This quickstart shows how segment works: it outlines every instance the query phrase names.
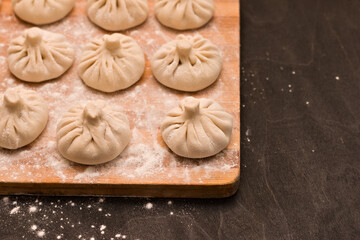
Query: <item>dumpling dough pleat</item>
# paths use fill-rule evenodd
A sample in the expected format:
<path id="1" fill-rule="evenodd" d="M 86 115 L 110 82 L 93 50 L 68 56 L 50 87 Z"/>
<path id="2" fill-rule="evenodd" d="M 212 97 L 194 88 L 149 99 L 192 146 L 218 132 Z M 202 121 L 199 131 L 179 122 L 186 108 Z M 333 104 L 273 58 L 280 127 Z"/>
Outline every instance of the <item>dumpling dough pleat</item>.
<path id="1" fill-rule="evenodd" d="M 34 91 L 30 90 L 26 90 L 20 87 L 8 89 L 4 94 L 0 94 L 0 147 L 11 149 L 17 149 L 26 145 L 34 141 L 39 136 L 46 126 L 48 119 L 48 107 L 43 98 Z"/>
<path id="2" fill-rule="evenodd" d="M 65 71 L 69 69 L 74 60 L 74 50 L 63 35 L 42 30 L 38 28 L 31 28 L 24 31 L 22 35 L 11 41 L 8 50 L 8 64 L 11 72 L 19 79 L 29 82 L 40 82 L 56 78 L 62 75 Z"/>
<path id="3" fill-rule="evenodd" d="M 87 0 L 87 12 L 88 16 L 92 22 L 104 29 L 111 31 L 119 31 L 134 27 L 143 23 L 146 19 L 148 15 L 148 5 L 147 0 Z"/>
<path id="4" fill-rule="evenodd" d="M 179 106 L 171 110 L 167 115 L 161 126 L 162 135 L 165 142 L 172 151 L 178 155 L 189 158 L 205 158 L 216 154 L 223 150 L 229 144 L 231 136 L 233 123 L 232 116 L 223 109 L 219 104 L 212 100 L 208 99 L 198 99 L 191 97 L 187 97 L 180 102 Z"/>
<path id="5" fill-rule="evenodd" d="M 110 107 L 106 102 L 99 100 L 82 104 L 78 104 L 72 107 L 62 118 L 57 127 L 57 141 L 59 152 L 67 159 L 81 164 L 92 165 L 104 163 L 112 160 L 120 154 L 128 144 L 130 140 L 130 129 L 128 120 L 126 116 Z"/>
<path id="6" fill-rule="evenodd" d="M 104 35 L 101 39 L 95 40 L 86 46 L 81 58 L 79 66 L 79 74 L 83 81 L 90 87 L 105 92 L 112 92 L 127 88 L 136 83 L 141 77 L 145 69 L 145 57 L 139 45 L 131 38 L 121 34 L 116 33 L 111 35 Z"/>
<path id="7" fill-rule="evenodd" d="M 209 86 L 216 81 L 221 71 L 222 65 L 222 60 L 220 52 L 216 46 L 208 40 L 199 35 L 193 36 L 178 35 L 176 39 L 165 44 L 156 52 L 151 61 L 151 66 L 153 74 L 158 81 L 166 86 L 177 90 L 193 92 L 201 90 Z"/>
<path id="8" fill-rule="evenodd" d="M 24 21 L 38 25 L 47 24 L 58 21 L 66 16 L 72 9 L 76 0 L 12 0 L 12 3 L 15 14 Z"/>
<path id="9" fill-rule="evenodd" d="M 155 0 L 155 13 L 157 18 L 162 24 L 166 26 L 174 29 L 181 30 L 193 29 L 198 28 L 204 25 L 213 17 L 214 13 L 214 7 L 213 0 Z"/>

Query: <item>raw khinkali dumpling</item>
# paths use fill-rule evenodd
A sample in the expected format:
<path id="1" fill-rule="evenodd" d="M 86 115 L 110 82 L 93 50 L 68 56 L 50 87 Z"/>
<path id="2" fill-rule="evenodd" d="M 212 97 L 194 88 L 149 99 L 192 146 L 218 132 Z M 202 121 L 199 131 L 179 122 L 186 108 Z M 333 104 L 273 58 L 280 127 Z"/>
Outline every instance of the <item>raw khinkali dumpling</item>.
<path id="1" fill-rule="evenodd" d="M 158 20 L 165 26 L 179 30 L 193 29 L 198 28 L 204 25 L 213 17 L 214 13 L 214 7 L 213 0 L 155 0 L 155 13 Z"/>
<path id="2" fill-rule="evenodd" d="M 211 85 L 219 76 L 222 66 L 222 59 L 218 48 L 208 40 L 199 35 L 191 36 L 178 35 L 176 39 L 165 44 L 156 52 L 151 61 L 152 72 L 158 81 L 168 87 L 179 90 L 191 92 L 201 90 Z"/>
<path id="3" fill-rule="evenodd" d="M 64 157 L 74 162 L 89 165 L 101 164 L 112 160 L 120 154 L 128 144 L 130 139 L 130 129 L 127 117 L 123 114 L 111 108 L 105 101 L 98 100 L 96 101 L 88 102 L 84 105 L 80 104 L 75 105 L 63 116 L 57 127 L 57 143 L 59 151 Z"/>
<path id="4" fill-rule="evenodd" d="M 216 154 L 226 148 L 230 141 L 233 123 L 232 116 L 223 109 L 219 104 L 212 100 L 208 99 L 198 99 L 191 97 L 187 97 L 180 102 L 179 106 L 171 110 L 167 115 L 161 126 L 162 135 L 165 142 L 172 151 L 178 155 L 189 158 L 205 158 Z"/>
<path id="5" fill-rule="evenodd" d="M 15 14 L 24 21 L 38 25 L 46 24 L 54 22 L 59 20 L 65 17 L 72 9 L 76 0 L 12 0 L 12 3 Z"/>
<path id="6" fill-rule="evenodd" d="M 50 32 L 35 27 L 25 30 L 22 35 L 12 40 L 8 49 L 8 64 L 11 72 L 19 79 L 30 82 L 40 82 L 56 78 L 63 74 L 72 65 L 74 58 L 74 50 L 63 35 Z"/>
<path id="7" fill-rule="evenodd" d="M 138 44 L 131 38 L 121 34 L 116 33 L 111 35 L 105 35 L 100 39 L 93 41 L 85 47 L 79 66 L 79 74 L 83 81 L 89 86 L 95 89 L 105 92 L 112 92 L 127 88 L 136 83 L 141 77 L 145 69 L 145 59 L 144 54 Z"/>
<path id="8" fill-rule="evenodd" d="M 87 12 L 88 16 L 92 22 L 104 29 L 111 31 L 118 31 L 123 30 L 134 27 L 143 23 L 146 19 L 148 15 L 148 5 L 147 0 L 87 0 Z"/>
<path id="9" fill-rule="evenodd" d="M 8 89 L 4 94 L 0 94 L 0 147 L 11 149 L 17 149 L 26 145 L 34 141 L 39 136 L 46 126 L 48 119 L 48 108 L 46 103 L 43 98 L 34 91 L 30 90 L 26 90 L 20 87 Z"/>

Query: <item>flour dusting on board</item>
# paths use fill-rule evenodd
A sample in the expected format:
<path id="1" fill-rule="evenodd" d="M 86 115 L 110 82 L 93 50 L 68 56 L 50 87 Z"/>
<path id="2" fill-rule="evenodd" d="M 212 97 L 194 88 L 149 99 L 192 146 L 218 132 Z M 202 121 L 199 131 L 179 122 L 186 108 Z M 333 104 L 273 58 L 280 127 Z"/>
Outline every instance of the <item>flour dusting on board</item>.
<path id="1" fill-rule="evenodd" d="M 193 160 L 177 157 L 167 148 L 161 137 L 160 124 L 167 111 L 176 106 L 183 97 L 189 96 L 213 98 L 230 111 L 234 112 L 234 126 L 239 125 L 236 113 L 240 103 L 228 98 L 228 94 L 238 87 L 238 73 L 232 69 L 224 68 L 223 73 L 214 85 L 198 93 L 191 94 L 178 92 L 167 88 L 158 83 L 151 74 L 149 59 L 162 44 L 175 38 L 178 32 L 170 30 L 160 25 L 156 20 L 152 10 L 145 24 L 122 33 L 135 39 L 144 51 L 147 61 L 144 77 L 137 83 L 128 89 L 110 94 L 102 93 L 91 89 L 84 85 L 77 73 L 77 69 L 82 50 L 91 39 L 101 37 L 105 32 L 91 23 L 85 14 L 70 16 L 54 24 L 43 26 L 43 29 L 64 34 L 76 50 L 75 62 L 68 72 L 58 79 L 38 84 L 30 84 L 18 80 L 9 73 L 6 61 L 6 55 L 9 39 L 16 37 L 29 25 L 22 23 L 13 16 L 0 16 L 0 29 L 2 34 L 6 34 L 10 37 L 0 44 L 0 93 L 8 88 L 21 85 L 25 88 L 35 90 L 47 100 L 50 109 L 48 125 L 40 137 L 33 143 L 21 149 L 13 151 L 0 149 L 0 180 L 5 181 L 23 181 L 38 182 L 44 181 L 44 172 L 62 182 L 76 182 L 80 183 L 101 182 L 109 176 L 123 180 L 135 182 L 142 178 L 145 182 L 153 177 L 161 175 L 161 180 L 170 181 L 175 177 L 186 183 L 194 180 L 200 183 L 212 177 L 212 173 L 221 170 L 225 175 L 228 170 L 238 167 L 239 161 L 239 154 L 235 136 L 228 149 L 214 157 L 201 160 Z M 58 153 L 56 143 L 56 127 L 62 115 L 76 102 L 84 102 L 97 99 L 101 99 L 109 103 L 113 108 L 126 114 L 129 118 L 131 130 L 131 139 L 130 143 L 123 153 L 113 161 L 99 166 L 84 166 L 73 163 L 65 159 Z M 239 61 L 238 46 L 229 47 L 228 41 L 217 28 L 216 23 L 212 22 L 198 32 L 220 47 L 224 60 L 224 64 Z M 75 6 L 85 13 L 85 1 L 77 1 Z M 43 229 L 34 229 L 38 237 L 44 237 L 46 233 Z M 16 207 L 9 213 L 16 214 L 20 209 Z M 28 210 L 31 213 L 38 210 L 31 206 Z M 190 30 L 184 34 L 193 34 L 198 33 Z M 196 174 L 201 172 L 201 177 L 193 179 Z M 236 133 L 240 130 L 236 127 Z"/>

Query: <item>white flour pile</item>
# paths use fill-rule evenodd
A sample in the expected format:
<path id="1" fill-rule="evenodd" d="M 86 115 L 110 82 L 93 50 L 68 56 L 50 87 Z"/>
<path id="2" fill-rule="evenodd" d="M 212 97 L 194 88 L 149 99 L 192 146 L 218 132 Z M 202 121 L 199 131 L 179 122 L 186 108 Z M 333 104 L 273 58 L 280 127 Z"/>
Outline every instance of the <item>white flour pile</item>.
<path id="1" fill-rule="evenodd" d="M 125 179 L 133 181 L 144 181 L 161 175 L 163 181 L 175 178 L 181 179 L 185 183 L 194 180 L 200 182 L 211 177 L 212 173 L 219 170 L 225 172 L 239 166 L 239 152 L 234 150 L 226 150 L 214 157 L 204 160 L 191 160 L 179 158 L 173 155 L 164 144 L 161 138 L 159 126 L 167 111 L 176 106 L 180 99 L 191 94 L 183 94 L 163 87 L 152 77 L 148 61 L 157 49 L 164 43 L 174 38 L 177 33 L 160 26 L 151 12 L 146 23 L 135 29 L 123 33 L 135 39 L 145 52 L 147 63 L 145 76 L 136 84 L 128 89 L 111 94 L 106 94 L 92 90 L 84 85 L 77 74 L 77 68 L 83 46 L 93 38 L 101 36 L 104 32 L 90 23 L 86 16 L 72 15 L 60 22 L 42 28 L 47 30 L 64 34 L 73 45 L 76 50 L 76 60 L 71 69 L 61 78 L 41 84 L 29 84 L 17 80 L 9 73 L 5 58 L 8 42 L 0 45 L 0 90 L 20 85 L 35 90 L 48 101 L 50 112 L 49 121 L 46 129 L 38 139 L 29 146 L 15 151 L 11 151 L 0 149 L 0 181 L 44 181 L 44 172 L 62 182 L 100 182 L 110 176 L 117 182 Z M 124 152 L 115 160 L 107 164 L 94 167 L 81 166 L 70 162 L 60 156 L 56 149 L 56 126 L 63 113 L 75 102 L 102 99 L 123 112 L 129 117 L 132 134 L 131 142 Z M 240 103 L 227 100 L 227 90 L 223 81 L 231 81 L 238 88 L 238 74 L 227 68 L 226 79 L 222 79 L 225 74 L 210 88 L 192 95 L 196 97 L 206 97 L 218 100 L 220 104 L 224 103 L 236 110 Z M 239 58 L 238 45 L 231 48 L 224 46 L 225 38 L 218 30 L 215 23 L 210 23 L 203 35 L 218 45 L 224 57 L 224 62 L 231 61 Z M 10 39 L 19 35 L 25 29 L 26 25 L 21 23 L 13 16 L 4 16 L 0 17 L 0 27 L 2 35 L 6 34 Z M 85 1 L 76 1 L 76 8 L 85 10 Z M 192 175 L 200 172 L 204 174 L 198 179 L 192 179 Z M 234 126 L 239 126 L 238 121 L 234 116 Z M 38 237 L 46 233 L 38 229 Z M 236 143 L 232 143 L 231 149 L 237 148 Z M 16 28 L 12 23 L 17 22 Z M 19 209 L 13 209 L 14 213 Z"/>

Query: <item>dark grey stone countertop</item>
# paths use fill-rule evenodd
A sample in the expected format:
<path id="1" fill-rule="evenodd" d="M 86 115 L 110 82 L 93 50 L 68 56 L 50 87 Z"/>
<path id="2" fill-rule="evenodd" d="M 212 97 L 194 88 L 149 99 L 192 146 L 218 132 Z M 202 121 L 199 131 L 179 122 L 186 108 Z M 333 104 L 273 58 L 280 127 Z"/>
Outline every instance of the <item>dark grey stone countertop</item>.
<path id="1" fill-rule="evenodd" d="M 242 113 L 241 122 L 241 177 L 240 188 L 235 196 L 225 199 L 153 199 L 72 197 L 0 196 L 0 240 L 27 239 L 190 239 L 265 239 L 270 240 L 293 239 L 330 239 L 339 240 L 360 239 L 360 30 L 360 0 L 304 0 L 300 1 L 284 0 L 242 0 L 241 5 L 241 87 Z"/>

